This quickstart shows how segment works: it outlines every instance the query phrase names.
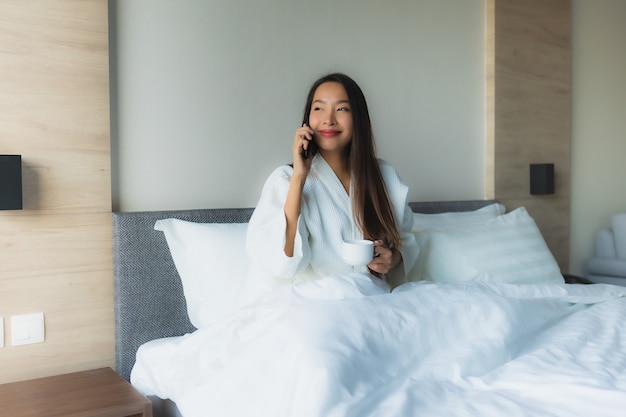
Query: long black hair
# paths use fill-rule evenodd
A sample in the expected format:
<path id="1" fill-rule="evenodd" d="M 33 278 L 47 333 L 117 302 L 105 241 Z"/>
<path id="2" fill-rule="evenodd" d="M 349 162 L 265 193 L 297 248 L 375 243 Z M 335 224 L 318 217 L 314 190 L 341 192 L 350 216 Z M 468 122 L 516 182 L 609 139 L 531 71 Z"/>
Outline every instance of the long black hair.
<path id="1" fill-rule="evenodd" d="M 335 82 L 341 84 L 347 93 L 353 120 L 353 133 L 346 155 L 351 172 L 353 187 L 352 205 L 356 223 L 366 239 L 383 240 L 388 247 L 400 248 L 400 236 L 393 210 L 382 175 L 376 155 L 375 143 L 366 99 L 359 85 L 350 77 L 342 73 L 333 73 L 322 77 L 315 81 L 310 88 L 304 110 L 303 122 L 308 125 L 314 94 L 319 86 L 328 82 Z"/>

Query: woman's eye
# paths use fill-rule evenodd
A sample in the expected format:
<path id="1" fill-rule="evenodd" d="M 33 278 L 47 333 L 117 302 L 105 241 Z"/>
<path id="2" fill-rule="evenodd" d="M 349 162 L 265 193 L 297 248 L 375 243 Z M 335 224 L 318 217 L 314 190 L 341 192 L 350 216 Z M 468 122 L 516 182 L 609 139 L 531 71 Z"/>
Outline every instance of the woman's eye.
<path id="1" fill-rule="evenodd" d="M 313 111 L 320 111 L 323 110 L 319 107 L 315 107 L 314 106 Z"/>
<path id="2" fill-rule="evenodd" d="M 337 110 L 339 111 L 345 111 L 349 112 L 350 110 L 350 108 L 346 107 L 342 107 Z"/>

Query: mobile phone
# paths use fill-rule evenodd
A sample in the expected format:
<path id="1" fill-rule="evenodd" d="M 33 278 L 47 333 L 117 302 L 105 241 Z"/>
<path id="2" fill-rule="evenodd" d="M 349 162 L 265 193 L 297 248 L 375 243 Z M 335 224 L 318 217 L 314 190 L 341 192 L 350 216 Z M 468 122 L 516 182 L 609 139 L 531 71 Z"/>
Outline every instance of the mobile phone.
<path id="1" fill-rule="evenodd" d="M 308 148 L 306 149 L 302 149 L 302 157 L 305 159 L 309 158 L 309 156 L 313 156 L 316 152 L 317 148 L 317 146 L 313 139 L 309 140 Z"/>
<path id="2" fill-rule="evenodd" d="M 311 140 L 308 140 L 309 143 L 307 149 L 302 149 L 302 157 L 303 159 L 307 159 L 310 157 L 314 156 L 317 150 L 317 145 L 314 140 L 314 136 Z M 308 113 L 305 113 L 302 126 L 309 126 L 309 120 Z"/>

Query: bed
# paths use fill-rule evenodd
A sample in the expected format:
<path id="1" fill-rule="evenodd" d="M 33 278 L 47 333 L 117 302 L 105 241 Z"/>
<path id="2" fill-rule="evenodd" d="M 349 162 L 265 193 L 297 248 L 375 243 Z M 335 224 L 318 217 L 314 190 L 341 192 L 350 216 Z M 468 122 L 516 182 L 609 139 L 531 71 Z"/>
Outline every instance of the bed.
<path id="1" fill-rule="evenodd" d="M 239 304 L 232 300 L 248 286 L 238 278 L 246 262 L 229 262 L 233 252 L 244 253 L 245 227 L 253 208 L 114 213 L 116 371 L 154 401 L 154 416 L 359 416 L 619 416 L 626 407 L 626 288 L 604 284 L 583 285 L 566 283 L 531 217 L 521 208 L 505 214 L 502 205 L 490 200 L 409 203 L 415 214 L 415 234 L 421 249 L 419 260 L 409 282 L 393 289 L 350 275 L 263 292 Z M 203 278 L 211 274 L 230 278 L 211 281 Z"/>

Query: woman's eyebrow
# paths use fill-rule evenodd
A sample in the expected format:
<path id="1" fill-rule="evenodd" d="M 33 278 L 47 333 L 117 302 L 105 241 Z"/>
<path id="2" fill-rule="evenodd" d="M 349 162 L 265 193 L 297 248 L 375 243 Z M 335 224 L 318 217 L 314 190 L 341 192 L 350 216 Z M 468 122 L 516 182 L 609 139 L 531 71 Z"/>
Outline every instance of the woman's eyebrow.
<path id="1" fill-rule="evenodd" d="M 324 103 L 324 104 L 328 102 L 328 100 L 326 99 L 316 99 L 312 102 L 317 103 Z M 343 99 L 335 102 L 335 103 L 339 104 L 348 103 L 349 105 L 349 100 L 347 99 Z"/>

